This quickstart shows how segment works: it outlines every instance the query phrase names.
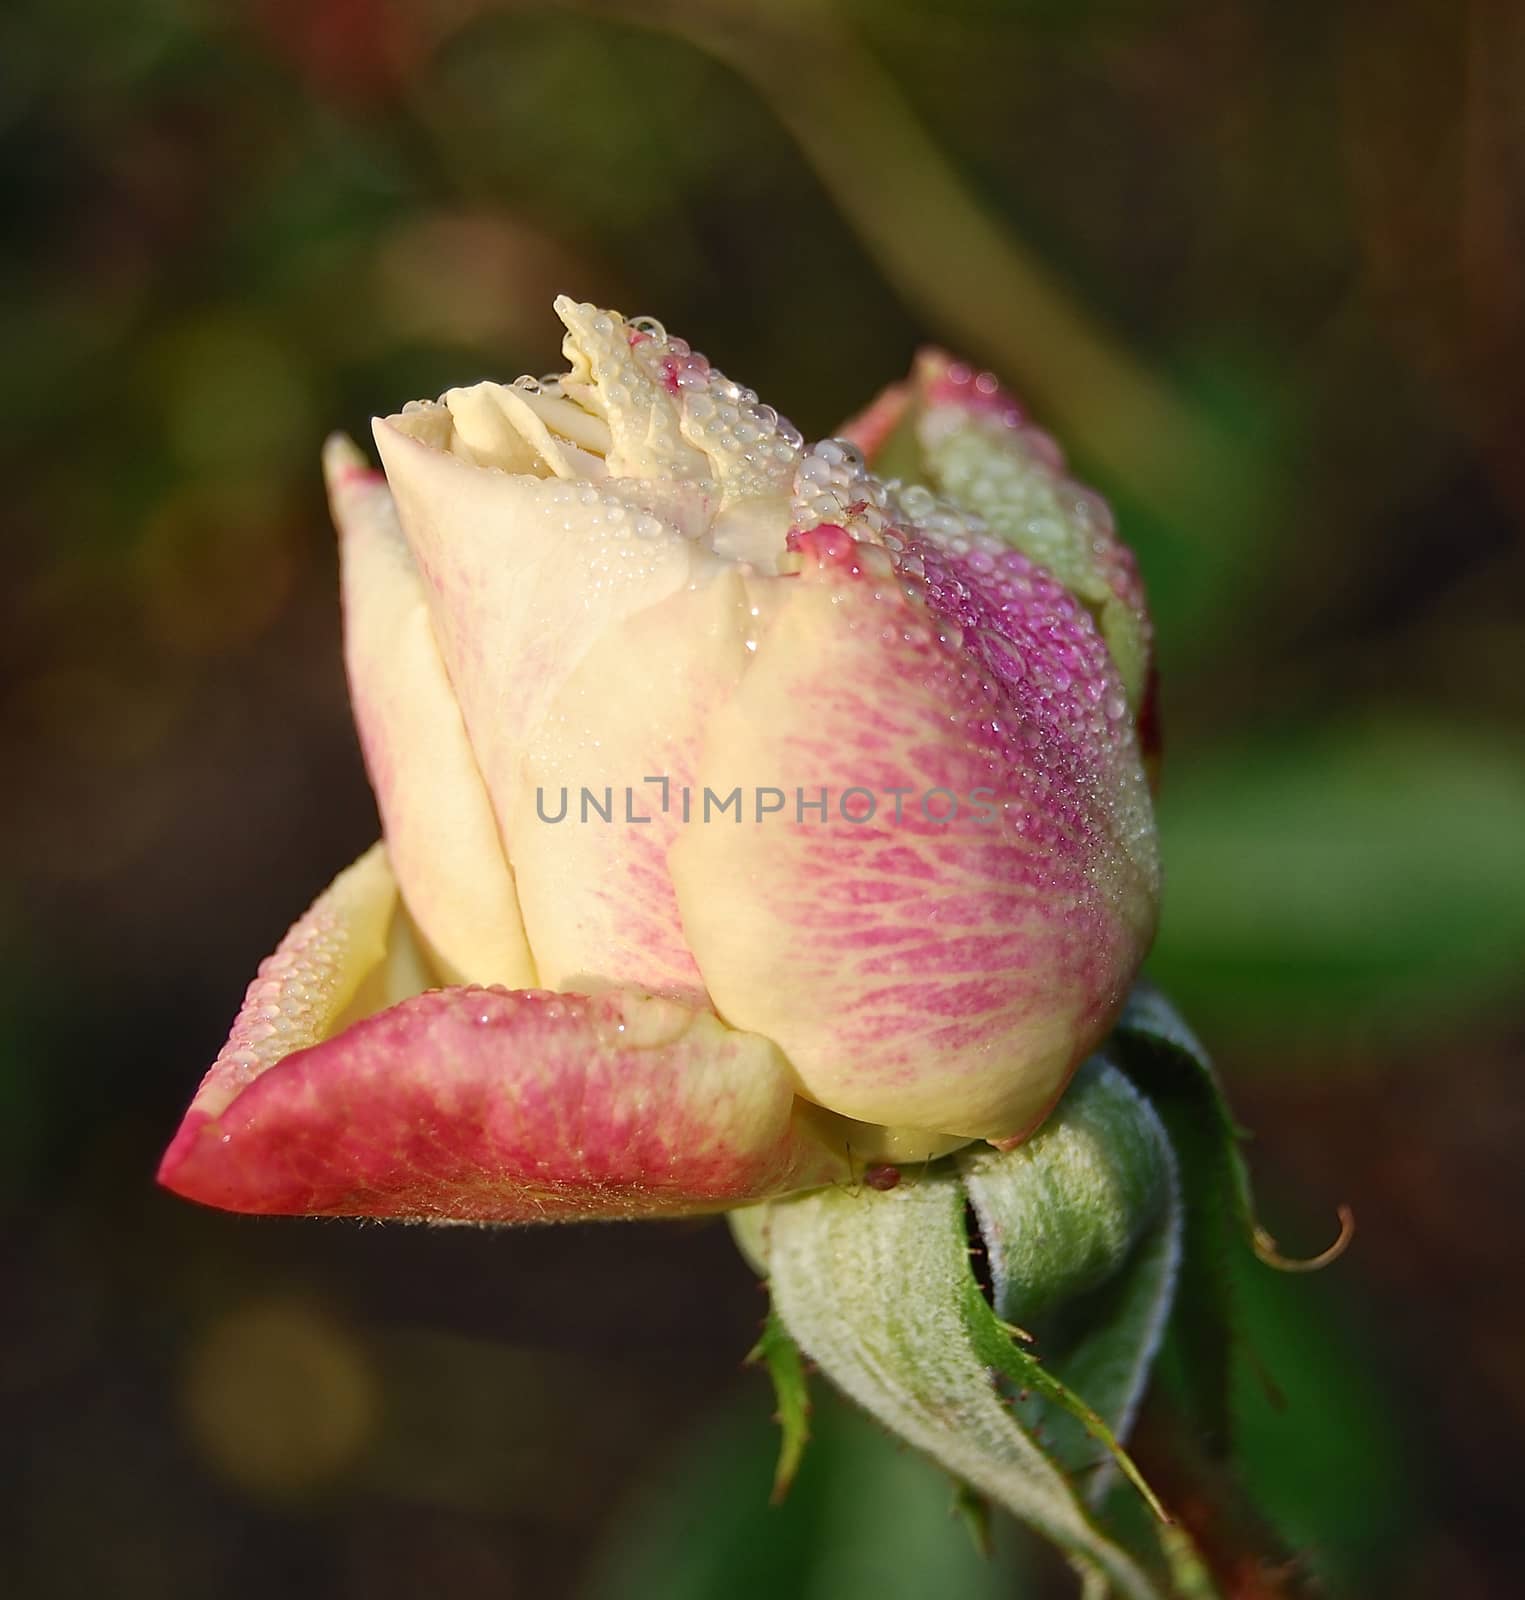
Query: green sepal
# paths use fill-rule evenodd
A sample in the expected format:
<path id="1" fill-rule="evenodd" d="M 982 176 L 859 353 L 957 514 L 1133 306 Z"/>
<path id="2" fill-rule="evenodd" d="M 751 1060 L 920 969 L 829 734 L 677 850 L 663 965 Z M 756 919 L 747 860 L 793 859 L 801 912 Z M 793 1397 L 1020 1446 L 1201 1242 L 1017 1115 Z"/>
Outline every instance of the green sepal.
<path id="1" fill-rule="evenodd" d="M 1230 1394 L 1232 1353 L 1238 1332 L 1231 1278 L 1235 1254 L 1247 1251 L 1278 1270 L 1303 1272 L 1326 1264 L 1344 1248 L 1352 1232 L 1349 1212 L 1340 1210 L 1341 1231 L 1335 1245 L 1306 1262 L 1285 1258 L 1256 1217 L 1249 1173 L 1241 1147 L 1248 1134 L 1237 1124 L 1206 1051 L 1166 998 L 1149 984 L 1136 987 L 1108 1044 L 1108 1054 L 1150 1101 L 1166 1130 L 1180 1173 L 1183 1219 L 1179 1284 L 1162 1354 L 1188 1416 L 1209 1452 L 1226 1456 L 1231 1444 Z"/>
<path id="2" fill-rule="evenodd" d="M 1001 1374 L 1021 1391 L 1029 1391 L 1061 1409 L 1078 1423 L 1086 1435 L 1103 1448 L 1161 1521 L 1169 1521 L 1165 1509 L 1102 1416 L 1043 1365 L 1040 1359 L 1013 1342 L 1013 1330 L 995 1317 L 977 1283 L 971 1278 L 964 1294 L 964 1316 L 976 1350 L 987 1365 Z"/>
<path id="3" fill-rule="evenodd" d="M 748 1364 L 764 1364 L 772 1384 L 777 1407 L 775 1419 L 780 1429 L 780 1443 L 770 1498 L 775 1505 L 784 1499 L 796 1475 L 809 1439 L 811 1405 L 807 1375 L 799 1347 L 784 1326 L 775 1309 L 770 1307 L 760 1338 L 746 1358 Z"/>
<path id="4" fill-rule="evenodd" d="M 994 1548 L 991 1524 L 991 1505 L 989 1499 L 966 1482 L 954 1479 L 953 1513 L 966 1529 L 976 1552 L 982 1557 L 988 1559 L 992 1556 Z"/>
<path id="5" fill-rule="evenodd" d="M 1161 1120 L 1130 1080 L 1101 1056 L 1079 1070 L 1054 1115 L 1024 1144 L 1006 1153 L 972 1148 L 956 1157 L 987 1255 L 994 1312 L 1005 1323 L 1019 1323 L 1043 1358 L 1043 1371 L 1078 1396 L 1114 1436 L 1124 1436 L 1138 1408 L 1172 1305 L 1180 1247 L 1180 1203 L 1175 1161 Z M 1087 1497 L 1098 1502 L 1112 1481 L 1089 1416 L 1046 1396 L 1041 1381 L 1020 1405 L 1024 1424 L 1045 1438 L 1050 1454 L 1072 1474 L 1091 1474 Z"/>
<path id="6" fill-rule="evenodd" d="M 1069 1475 L 1026 1430 L 996 1386 L 994 1373 L 1008 1372 L 1065 1414 L 1080 1417 L 1105 1447 L 1116 1445 L 1110 1430 L 1086 1403 L 1032 1357 L 1012 1349 L 1009 1334 L 986 1302 L 970 1267 L 963 1185 L 956 1160 L 939 1164 L 889 1191 L 829 1189 L 771 1205 L 766 1232 L 767 1260 L 776 1311 L 795 1339 L 828 1376 L 889 1430 L 940 1462 L 945 1469 L 1052 1540 L 1111 1593 L 1132 1600 L 1161 1600 L 1169 1591 L 1097 1523 Z"/>

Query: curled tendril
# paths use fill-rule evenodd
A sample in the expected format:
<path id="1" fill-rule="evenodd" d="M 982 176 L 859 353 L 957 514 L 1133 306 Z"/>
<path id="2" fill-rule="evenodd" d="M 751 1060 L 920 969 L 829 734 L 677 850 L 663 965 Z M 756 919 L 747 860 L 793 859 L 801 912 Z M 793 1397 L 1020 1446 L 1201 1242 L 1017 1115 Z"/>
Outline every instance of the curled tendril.
<path id="1" fill-rule="evenodd" d="M 1253 1228 L 1252 1241 L 1255 1254 L 1260 1261 L 1279 1271 L 1291 1273 L 1302 1273 L 1319 1271 L 1336 1261 L 1345 1253 L 1355 1234 L 1354 1213 L 1349 1205 L 1342 1204 L 1337 1207 L 1339 1230 L 1337 1238 L 1322 1251 L 1309 1258 L 1292 1258 L 1282 1254 L 1274 1237 L 1258 1223 Z"/>

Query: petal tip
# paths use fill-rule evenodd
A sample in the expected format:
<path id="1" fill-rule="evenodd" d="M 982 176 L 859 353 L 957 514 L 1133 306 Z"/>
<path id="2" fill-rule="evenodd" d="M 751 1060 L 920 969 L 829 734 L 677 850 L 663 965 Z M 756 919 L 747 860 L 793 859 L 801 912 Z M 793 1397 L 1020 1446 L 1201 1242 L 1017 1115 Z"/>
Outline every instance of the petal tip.
<path id="1" fill-rule="evenodd" d="M 216 1185 L 208 1182 L 206 1163 L 200 1158 L 208 1126 L 212 1120 L 204 1111 L 192 1108 L 186 1115 L 161 1159 L 156 1175 L 157 1184 L 179 1197 L 200 1204 L 229 1209 L 227 1198 L 216 1194 Z"/>
<path id="2" fill-rule="evenodd" d="M 340 477 L 349 470 L 366 468 L 368 464 L 358 446 L 350 436 L 341 430 L 334 430 L 326 437 L 322 449 L 322 458 L 325 471 L 331 478 Z"/>

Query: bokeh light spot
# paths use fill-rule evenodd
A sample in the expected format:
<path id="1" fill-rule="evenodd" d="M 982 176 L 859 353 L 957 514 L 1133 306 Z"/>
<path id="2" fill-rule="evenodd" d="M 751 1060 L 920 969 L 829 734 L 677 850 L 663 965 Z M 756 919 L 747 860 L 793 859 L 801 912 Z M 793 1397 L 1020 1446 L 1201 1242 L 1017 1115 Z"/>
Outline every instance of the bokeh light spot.
<path id="1" fill-rule="evenodd" d="M 213 1470 L 252 1495 L 276 1499 L 302 1498 L 335 1482 L 359 1459 L 373 1435 L 378 1412 L 377 1384 L 368 1356 L 357 1339 L 334 1318 L 295 1301 L 266 1301 L 238 1307 L 211 1324 L 190 1350 L 184 1377 L 184 1416 L 194 1442 Z"/>

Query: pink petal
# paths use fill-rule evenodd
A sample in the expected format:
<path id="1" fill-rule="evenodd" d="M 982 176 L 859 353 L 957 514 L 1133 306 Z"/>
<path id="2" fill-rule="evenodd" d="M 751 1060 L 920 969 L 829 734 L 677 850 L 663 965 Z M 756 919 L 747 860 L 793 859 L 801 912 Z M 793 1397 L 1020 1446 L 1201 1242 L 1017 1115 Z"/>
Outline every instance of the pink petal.
<path id="1" fill-rule="evenodd" d="M 843 431 L 867 453 L 871 467 L 884 456 L 887 470 L 929 485 L 967 511 L 977 513 L 1010 546 L 1050 569 L 1095 615 L 1117 663 L 1129 701 L 1137 711 L 1148 694 L 1154 641 L 1142 583 L 1134 555 L 1118 536 L 1111 512 L 1100 496 L 1066 475 L 1063 453 L 1052 437 L 1030 423 L 1018 401 L 989 373 L 979 371 L 934 348 L 919 353 L 908 381 L 890 387 Z"/>
<path id="2" fill-rule="evenodd" d="M 186 1198 L 236 1211 L 486 1222 L 523 1222 L 678 1214 L 719 1209 L 844 1177 L 846 1163 L 815 1138 L 796 1110 L 791 1077 L 776 1048 L 761 1038 L 731 1031 L 710 1014 L 619 990 L 593 996 L 458 987 L 422 994 L 357 1023 L 334 1038 L 294 1054 L 261 1075 L 216 1116 L 192 1111 L 165 1159 L 160 1180 Z"/>
<path id="3" fill-rule="evenodd" d="M 838 427 L 835 436 L 848 440 L 860 450 L 871 465 L 904 419 L 915 398 L 914 385 L 906 379 L 883 388 L 870 404 Z"/>
<path id="4" fill-rule="evenodd" d="M 226 1045 L 207 1075 L 161 1167 L 160 1181 L 189 1199 L 240 1211 L 505 1221 L 706 1211 L 830 1181 L 846 1173 L 840 1132 L 795 1099 L 795 1081 L 775 1045 L 730 1029 L 708 1011 L 622 990 L 591 996 L 466 987 L 418 992 L 424 980 L 385 854 L 379 845 L 337 878 L 260 967 Z"/>
<path id="5" fill-rule="evenodd" d="M 755 585 L 767 614 L 754 661 L 734 698 L 712 721 L 700 778 L 719 792 L 773 785 L 792 797 L 782 812 L 689 828 L 670 854 L 686 930 L 716 1007 L 734 1024 L 778 1040 L 811 1097 L 845 1117 L 996 1140 L 1020 1136 L 1038 1122 L 1114 1017 L 1152 935 L 1157 881 L 1152 824 L 1137 744 L 1115 669 L 1090 617 L 1046 572 L 988 540 L 963 555 L 911 535 L 901 556 L 852 541 L 841 527 L 821 526 L 794 539 L 805 566 L 798 576 Z M 874 824 L 803 819 L 792 799 L 797 785 L 811 795 L 866 787 L 880 798 Z M 960 797 L 959 821 L 945 826 L 922 813 L 921 797 L 937 787 Z M 979 788 L 993 796 L 994 820 L 982 824 L 968 802 Z M 888 791 L 909 789 L 897 822 Z"/>

